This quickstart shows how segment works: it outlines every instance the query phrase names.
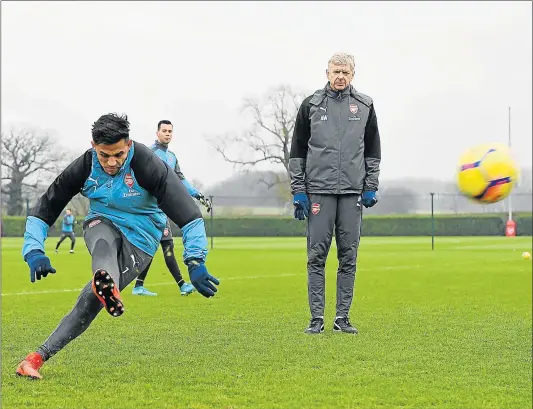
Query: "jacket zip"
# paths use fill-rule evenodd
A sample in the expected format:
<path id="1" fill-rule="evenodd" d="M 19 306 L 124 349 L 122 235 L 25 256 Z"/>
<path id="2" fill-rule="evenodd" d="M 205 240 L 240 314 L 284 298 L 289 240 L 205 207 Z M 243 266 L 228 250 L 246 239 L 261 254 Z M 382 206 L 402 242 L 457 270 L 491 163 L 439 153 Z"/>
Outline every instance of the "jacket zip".
<path id="1" fill-rule="evenodd" d="M 338 105 L 339 110 L 339 114 L 337 123 L 338 155 L 338 177 L 337 190 L 337 194 L 340 194 L 341 190 L 340 188 L 341 174 L 341 132 L 340 134 L 341 122 L 342 110 Z M 338 104 L 342 105 L 341 98 L 343 93 L 339 92 L 337 99 L 340 101 L 336 104 Z"/>

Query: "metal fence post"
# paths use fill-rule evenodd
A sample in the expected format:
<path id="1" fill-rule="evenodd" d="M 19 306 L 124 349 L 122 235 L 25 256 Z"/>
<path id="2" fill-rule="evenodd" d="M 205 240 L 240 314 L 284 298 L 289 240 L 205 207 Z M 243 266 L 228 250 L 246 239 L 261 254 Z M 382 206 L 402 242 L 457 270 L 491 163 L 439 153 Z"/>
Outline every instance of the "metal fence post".
<path id="1" fill-rule="evenodd" d="M 431 197 L 431 225 L 432 245 L 432 250 L 434 250 L 435 232 L 435 227 L 434 208 L 434 197 L 435 193 L 432 192 L 430 193 Z"/>
<path id="2" fill-rule="evenodd" d="M 213 218 L 214 208 L 214 200 L 213 202 L 214 197 L 212 196 L 213 195 L 209 196 L 211 204 L 210 219 L 210 233 L 211 249 L 213 249 L 214 245 L 213 237 L 214 235 L 214 222 Z"/>

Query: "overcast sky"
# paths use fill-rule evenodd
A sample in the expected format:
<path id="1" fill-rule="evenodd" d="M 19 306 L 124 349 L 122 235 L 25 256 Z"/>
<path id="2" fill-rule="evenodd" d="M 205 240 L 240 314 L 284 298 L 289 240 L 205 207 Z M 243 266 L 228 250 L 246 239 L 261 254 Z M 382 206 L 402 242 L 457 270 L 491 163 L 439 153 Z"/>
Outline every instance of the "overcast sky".
<path id="1" fill-rule="evenodd" d="M 507 143 L 508 106 L 512 106 L 512 143 L 520 165 L 532 165 L 532 2 L 312 2 L 119 2 L 2 2 L 2 66 L 2 125 L 23 123 L 55 131 L 60 140 L 78 154 L 90 146 L 90 125 L 104 112 L 125 112 L 130 118 L 133 138 L 147 144 L 154 141 L 157 121 L 164 118 L 174 122 L 175 138 L 171 147 L 176 153 L 186 176 L 209 186 L 231 175 L 235 171 L 219 157 L 208 161 L 213 152 L 204 136 L 240 130 L 239 110 L 243 97 L 263 95 L 268 89 L 284 82 L 308 93 L 324 86 L 328 58 L 336 51 L 347 51 L 356 57 L 355 87 L 374 98 L 382 140 L 382 180 L 411 175 L 452 179 L 458 155 L 469 145 L 493 141 Z"/>

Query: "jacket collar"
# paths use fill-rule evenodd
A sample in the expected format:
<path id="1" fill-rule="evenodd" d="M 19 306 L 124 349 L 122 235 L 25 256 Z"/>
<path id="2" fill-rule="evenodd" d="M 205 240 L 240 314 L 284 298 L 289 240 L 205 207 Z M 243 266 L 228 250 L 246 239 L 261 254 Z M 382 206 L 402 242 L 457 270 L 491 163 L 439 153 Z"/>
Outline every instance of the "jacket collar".
<path id="1" fill-rule="evenodd" d="M 325 87 L 325 92 L 328 97 L 341 99 L 349 95 L 353 92 L 355 92 L 352 85 L 350 85 L 343 90 L 341 91 L 337 91 L 333 89 L 332 88 L 328 82 Z"/>
<path id="2" fill-rule="evenodd" d="M 166 151 L 168 150 L 168 145 L 165 145 L 159 142 L 159 140 L 156 140 L 154 145 L 155 145 L 156 148 L 161 150 Z"/>

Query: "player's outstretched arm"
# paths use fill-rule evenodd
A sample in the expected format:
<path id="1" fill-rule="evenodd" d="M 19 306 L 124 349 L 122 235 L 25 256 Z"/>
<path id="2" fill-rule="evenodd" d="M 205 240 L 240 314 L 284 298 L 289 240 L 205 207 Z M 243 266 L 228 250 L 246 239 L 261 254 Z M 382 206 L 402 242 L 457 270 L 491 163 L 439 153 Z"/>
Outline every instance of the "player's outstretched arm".
<path id="1" fill-rule="evenodd" d="M 176 158 L 174 171 L 182 182 L 191 196 L 198 200 L 201 204 L 207 208 L 207 212 L 210 212 L 212 208 L 212 204 L 209 198 L 207 198 L 193 185 L 186 179 L 180 168 L 177 158 L 174 153 L 175 160 Z"/>
<path id="2" fill-rule="evenodd" d="M 191 282 L 204 297 L 213 297 L 217 289 L 214 284 L 219 284 L 218 280 L 207 272 L 205 265 L 207 253 L 207 240 L 204 221 L 200 211 L 184 185 L 178 176 L 167 164 L 162 161 L 148 148 L 144 145 L 136 142 L 134 154 L 131 165 L 139 184 L 157 198 L 159 208 L 182 230 L 182 238 L 185 249 L 183 257 L 185 264 L 188 266 Z"/>
<path id="3" fill-rule="evenodd" d="M 189 194 L 196 199 L 204 206 L 206 207 L 208 213 L 209 212 L 210 212 L 212 208 L 212 204 L 209 198 L 205 197 L 200 191 L 185 178 L 183 177 L 184 178 L 180 178 L 182 182 L 186 188 Z"/>
<path id="4" fill-rule="evenodd" d="M 55 269 L 51 267 L 50 262 L 44 251 L 44 243 L 47 237 L 49 227 L 53 225 L 63 210 L 70 201 L 82 188 L 86 180 L 90 173 L 91 165 L 91 151 L 89 150 L 73 162 L 57 177 L 44 194 L 40 197 L 35 206 L 31 209 L 27 219 L 22 252 L 24 259 L 28 264 L 30 268 L 30 279 L 33 282 L 47 276 L 48 273 L 55 273 Z"/>

